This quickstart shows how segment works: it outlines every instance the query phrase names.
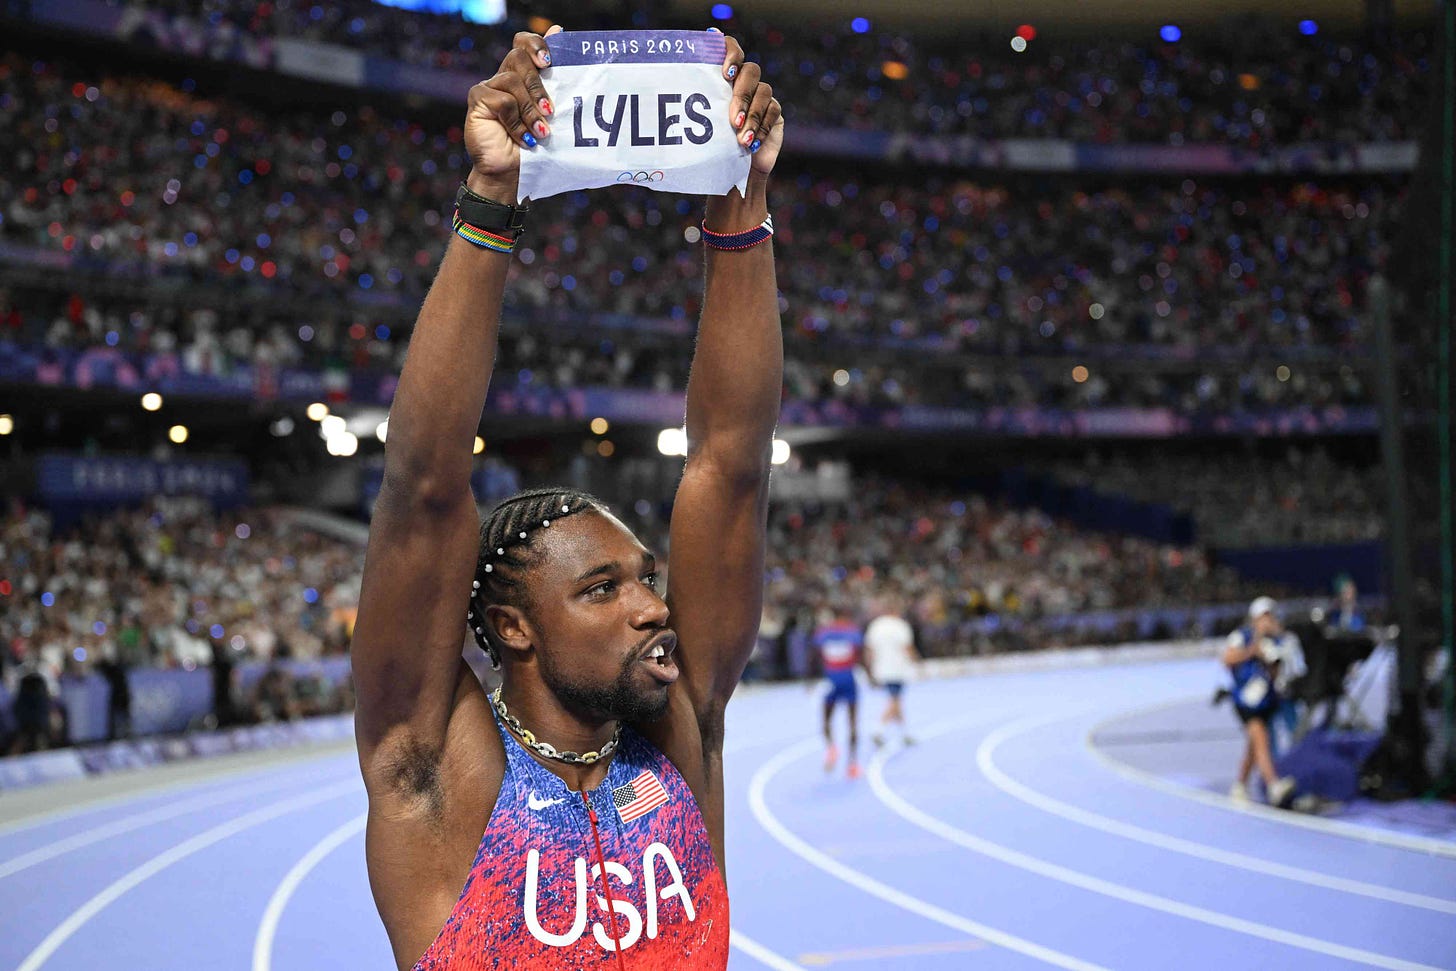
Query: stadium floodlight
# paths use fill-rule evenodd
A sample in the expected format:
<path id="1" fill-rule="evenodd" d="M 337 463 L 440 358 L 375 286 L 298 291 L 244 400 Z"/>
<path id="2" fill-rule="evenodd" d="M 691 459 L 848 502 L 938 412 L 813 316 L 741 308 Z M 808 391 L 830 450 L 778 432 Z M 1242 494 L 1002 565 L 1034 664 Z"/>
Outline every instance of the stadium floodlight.
<path id="1" fill-rule="evenodd" d="M 169 428 L 168 433 L 169 440 L 175 444 L 179 445 L 185 443 L 189 437 L 189 430 L 186 425 L 176 424 Z"/>
<path id="2" fill-rule="evenodd" d="M 320 422 L 330 414 L 330 410 L 327 404 L 320 402 L 313 402 L 306 408 L 306 414 L 309 419 L 318 422 Z"/>
<path id="3" fill-rule="evenodd" d="M 341 457 L 353 456 L 358 451 L 358 438 L 350 432 L 344 431 L 339 434 L 329 437 L 326 443 L 326 448 L 330 455 Z"/>
<path id="4" fill-rule="evenodd" d="M 342 417 L 335 415 L 329 415 L 320 420 L 320 435 L 327 440 L 347 433 L 347 423 Z"/>
<path id="5" fill-rule="evenodd" d="M 1013 51 L 1017 53 L 1023 53 L 1028 47 L 1026 39 L 1018 35 L 1011 38 L 1010 45 Z"/>
<path id="6" fill-rule="evenodd" d="M 590 423 L 590 430 L 598 436 L 606 434 L 610 427 L 608 420 L 602 417 L 596 417 Z"/>
<path id="7" fill-rule="evenodd" d="M 8 414 L 0 414 L 0 436 L 8 436 L 14 431 L 14 420 L 12 416 Z"/>
<path id="8" fill-rule="evenodd" d="M 278 418 L 270 424 L 269 429 L 272 434 L 276 437 L 285 437 L 292 433 L 295 427 L 294 420 L 289 416 L 285 415 Z"/>
<path id="9" fill-rule="evenodd" d="M 387 439 L 388 427 L 388 418 L 376 425 L 375 435 L 379 442 L 385 443 Z"/>
<path id="10" fill-rule="evenodd" d="M 485 451 L 486 444 L 483 438 L 478 435 L 474 437 L 473 444 L 473 455 L 479 455 Z"/>
<path id="11" fill-rule="evenodd" d="M 155 392 L 148 392 L 141 397 L 141 406 L 145 411 L 152 412 L 156 412 L 162 407 L 163 399 L 161 395 Z"/>
<path id="12" fill-rule="evenodd" d="M 665 456 L 687 456 L 687 437 L 684 427 L 664 428 L 659 434 L 657 441 L 658 451 Z"/>
<path id="13" fill-rule="evenodd" d="M 772 443 L 771 462 L 774 465 L 783 465 L 789 460 L 791 453 L 791 447 L 789 443 L 782 439 L 774 439 Z"/>

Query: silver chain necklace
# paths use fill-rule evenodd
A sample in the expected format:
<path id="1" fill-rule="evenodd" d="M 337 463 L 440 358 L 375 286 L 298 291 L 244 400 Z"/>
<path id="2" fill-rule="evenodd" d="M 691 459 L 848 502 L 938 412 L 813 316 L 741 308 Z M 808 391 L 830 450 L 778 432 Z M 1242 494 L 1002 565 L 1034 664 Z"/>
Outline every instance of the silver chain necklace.
<path id="1" fill-rule="evenodd" d="M 501 698 L 501 688 L 497 687 L 491 696 L 491 701 L 500 718 L 525 745 L 537 754 L 545 758 L 573 765 L 592 765 L 611 755 L 617 747 L 621 733 L 621 725 L 619 721 L 610 740 L 602 746 L 600 750 L 583 753 L 568 751 L 559 751 L 548 743 L 537 740 L 533 733 L 521 725 L 518 719 L 509 713 L 505 704 Z"/>

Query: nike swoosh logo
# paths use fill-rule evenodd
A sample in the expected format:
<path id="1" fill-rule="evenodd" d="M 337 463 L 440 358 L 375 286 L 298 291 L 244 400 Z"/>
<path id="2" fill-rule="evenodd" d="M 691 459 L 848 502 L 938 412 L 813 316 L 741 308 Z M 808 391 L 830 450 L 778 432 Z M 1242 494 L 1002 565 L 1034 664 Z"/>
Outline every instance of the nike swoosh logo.
<path id="1" fill-rule="evenodd" d="M 535 811 L 539 811 L 551 806 L 565 802 L 563 798 L 543 799 L 537 796 L 534 791 L 528 794 L 528 809 Z"/>

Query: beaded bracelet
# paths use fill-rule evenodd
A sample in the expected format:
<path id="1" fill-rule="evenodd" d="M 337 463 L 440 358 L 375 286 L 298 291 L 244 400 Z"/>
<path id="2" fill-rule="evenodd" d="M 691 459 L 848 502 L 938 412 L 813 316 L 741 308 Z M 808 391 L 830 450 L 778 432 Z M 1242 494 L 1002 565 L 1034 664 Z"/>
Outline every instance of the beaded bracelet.
<path id="1" fill-rule="evenodd" d="M 478 228 L 463 221 L 457 209 L 453 221 L 453 230 L 458 236 L 478 247 L 496 252 L 508 254 L 513 253 L 515 246 L 515 239 Z"/>
<path id="2" fill-rule="evenodd" d="M 704 243 L 713 249 L 734 251 L 748 249 L 774 236 L 772 217 L 770 213 L 758 227 L 734 234 L 723 234 L 712 232 L 704 224 L 701 228 Z"/>

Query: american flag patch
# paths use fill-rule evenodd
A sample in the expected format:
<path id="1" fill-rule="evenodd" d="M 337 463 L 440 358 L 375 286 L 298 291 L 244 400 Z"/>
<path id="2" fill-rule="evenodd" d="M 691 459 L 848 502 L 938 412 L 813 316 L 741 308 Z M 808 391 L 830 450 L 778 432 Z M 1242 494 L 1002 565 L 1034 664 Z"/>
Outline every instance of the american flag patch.
<path id="1" fill-rule="evenodd" d="M 669 801 L 668 795 L 658 779 L 650 770 L 645 770 L 627 784 L 613 789 L 613 801 L 623 823 L 629 822 L 644 815 Z"/>

